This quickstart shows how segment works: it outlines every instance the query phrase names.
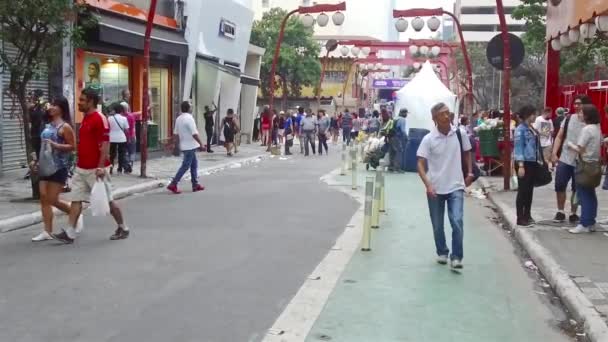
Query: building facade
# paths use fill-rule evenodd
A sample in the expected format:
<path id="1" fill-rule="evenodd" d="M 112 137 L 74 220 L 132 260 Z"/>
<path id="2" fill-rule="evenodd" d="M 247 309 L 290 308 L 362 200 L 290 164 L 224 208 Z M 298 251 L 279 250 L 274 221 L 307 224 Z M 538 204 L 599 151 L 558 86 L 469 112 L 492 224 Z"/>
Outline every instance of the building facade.
<path id="1" fill-rule="evenodd" d="M 461 24 L 465 41 L 470 42 L 489 42 L 494 36 L 500 32 L 500 23 L 496 8 L 496 4 L 495 0 L 456 0 L 455 5 L 455 14 Z M 521 0 L 503 0 L 507 25 L 510 32 L 519 36 L 525 32 L 525 21 L 512 19 L 511 15 L 516 7 L 521 4 Z"/>

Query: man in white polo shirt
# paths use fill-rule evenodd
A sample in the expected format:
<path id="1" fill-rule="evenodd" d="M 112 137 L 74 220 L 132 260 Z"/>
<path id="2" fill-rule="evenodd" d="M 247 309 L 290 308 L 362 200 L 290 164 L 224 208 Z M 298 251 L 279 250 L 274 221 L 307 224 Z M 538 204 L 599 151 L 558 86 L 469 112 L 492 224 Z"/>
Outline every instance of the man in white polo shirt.
<path id="1" fill-rule="evenodd" d="M 417 152 L 418 160 L 418 173 L 426 188 L 429 208 L 434 234 L 438 264 L 446 265 L 450 256 L 452 269 L 462 269 L 463 251 L 463 213 L 464 191 L 465 187 L 471 184 L 474 176 L 472 166 L 470 140 L 465 136 L 459 135 L 459 131 L 452 126 L 450 119 L 450 109 L 443 103 L 439 103 L 433 107 L 431 111 L 435 126 L 430 133 L 424 137 Z M 448 216 L 452 229 L 452 254 L 447 246 L 444 228 L 445 203 L 448 207 Z M 464 169 L 467 175 L 465 179 Z"/>

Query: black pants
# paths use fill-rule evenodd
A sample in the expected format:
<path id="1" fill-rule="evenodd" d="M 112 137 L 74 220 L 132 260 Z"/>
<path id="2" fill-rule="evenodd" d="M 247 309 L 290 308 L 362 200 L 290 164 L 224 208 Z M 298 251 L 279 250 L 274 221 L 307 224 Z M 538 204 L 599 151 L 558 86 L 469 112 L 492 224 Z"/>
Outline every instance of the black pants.
<path id="1" fill-rule="evenodd" d="M 205 129 L 206 134 L 207 138 L 207 151 L 210 151 L 211 149 L 211 144 L 213 136 L 213 127 L 209 126 L 206 126 Z"/>
<path id="2" fill-rule="evenodd" d="M 319 155 L 322 155 L 323 153 L 323 148 L 325 148 L 325 151 L 327 155 L 328 153 L 328 148 L 327 139 L 327 135 L 323 133 L 319 133 L 321 134 L 318 134 L 319 143 L 318 152 L 319 150 Z"/>
<path id="3" fill-rule="evenodd" d="M 126 152 L 127 142 L 123 143 L 110 143 L 110 161 L 113 167 L 117 154 L 118 156 L 118 165 L 117 172 L 131 172 L 131 167 L 126 157 Z"/>
<path id="4" fill-rule="evenodd" d="M 516 200 L 517 220 L 529 220 L 531 217 L 531 207 L 533 199 L 534 187 L 534 181 L 538 168 L 538 163 L 534 162 L 524 162 L 525 173 L 524 178 L 518 177 L 518 190 Z M 516 162 L 515 169 L 517 173 L 519 166 Z"/>

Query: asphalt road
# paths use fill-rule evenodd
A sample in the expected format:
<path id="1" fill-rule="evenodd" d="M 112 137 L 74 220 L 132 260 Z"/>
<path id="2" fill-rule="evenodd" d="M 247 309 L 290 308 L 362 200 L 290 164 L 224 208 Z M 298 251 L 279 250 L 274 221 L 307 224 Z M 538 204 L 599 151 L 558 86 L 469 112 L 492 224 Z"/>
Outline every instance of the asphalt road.
<path id="1" fill-rule="evenodd" d="M 86 217 L 86 230 L 74 246 L 66 246 L 51 242 L 33 244 L 29 240 L 40 227 L 0 235 L 0 342 L 68 342 L 127 341 L 226 342 L 259 341 L 309 274 L 327 253 L 358 207 L 348 196 L 321 183 L 318 178 L 338 166 L 338 156 L 305 158 L 298 156 L 289 160 L 272 159 L 249 167 L 230 169 L 202 180 L 208 190 L 195 194 L 187 193 L 177 196 L 161 191 L 133 197 L 121 202 L 132 233 L 129 240 L 114 242 L 107 240 L 114 229 L 112 219 Z"/>

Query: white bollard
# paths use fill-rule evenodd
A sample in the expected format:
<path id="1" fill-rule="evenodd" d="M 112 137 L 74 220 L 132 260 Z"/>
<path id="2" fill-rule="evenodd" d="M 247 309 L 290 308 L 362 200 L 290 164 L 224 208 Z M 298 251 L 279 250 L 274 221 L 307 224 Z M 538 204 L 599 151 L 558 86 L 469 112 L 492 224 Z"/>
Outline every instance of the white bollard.
<path id="1" fill-rule="evenodd" d="M 351 153 L 351 164 L 352 184 L 352 190 L 356 190 L 358 186 L 357 185 L 357 163 L 356 150 L 352 148 Z"/>
<path id="2" fill-rule="evenodd" d="M 380 183 L 381 171 L 377 169 L 376 173 L 373 200 L 373 208 L 371 222 L 371 228 L 376 229 L 380 228 L 380 210 L 381 192 Z"/>
<path id="3" fill-rule="evenodd" d="M 380 184 L 380 199 L 379 212 L 381 213 L 385 213 L 386 211 L 386 192 L 385 179 L 385 175 L 383 171 L 380 171 L 380 180 L 379 178 Z"/>
<path id="4" fill-rule="evenodd" d="M 346 148 L 346 144 L 344 143 L 342 144 L 341 161 L 341 166 L 340 175 L 344 176 L 347 172 L 347 163 Z"/>
<path id="5" fill-rule="evenodd" d="M 374 182 L 374 178 L 371 176 L 366 178 L 365 196 L 364 213 L 363 230 L 361 246 L 361 251 L 371 251 L 371 219 L 373 202 Z"/>

